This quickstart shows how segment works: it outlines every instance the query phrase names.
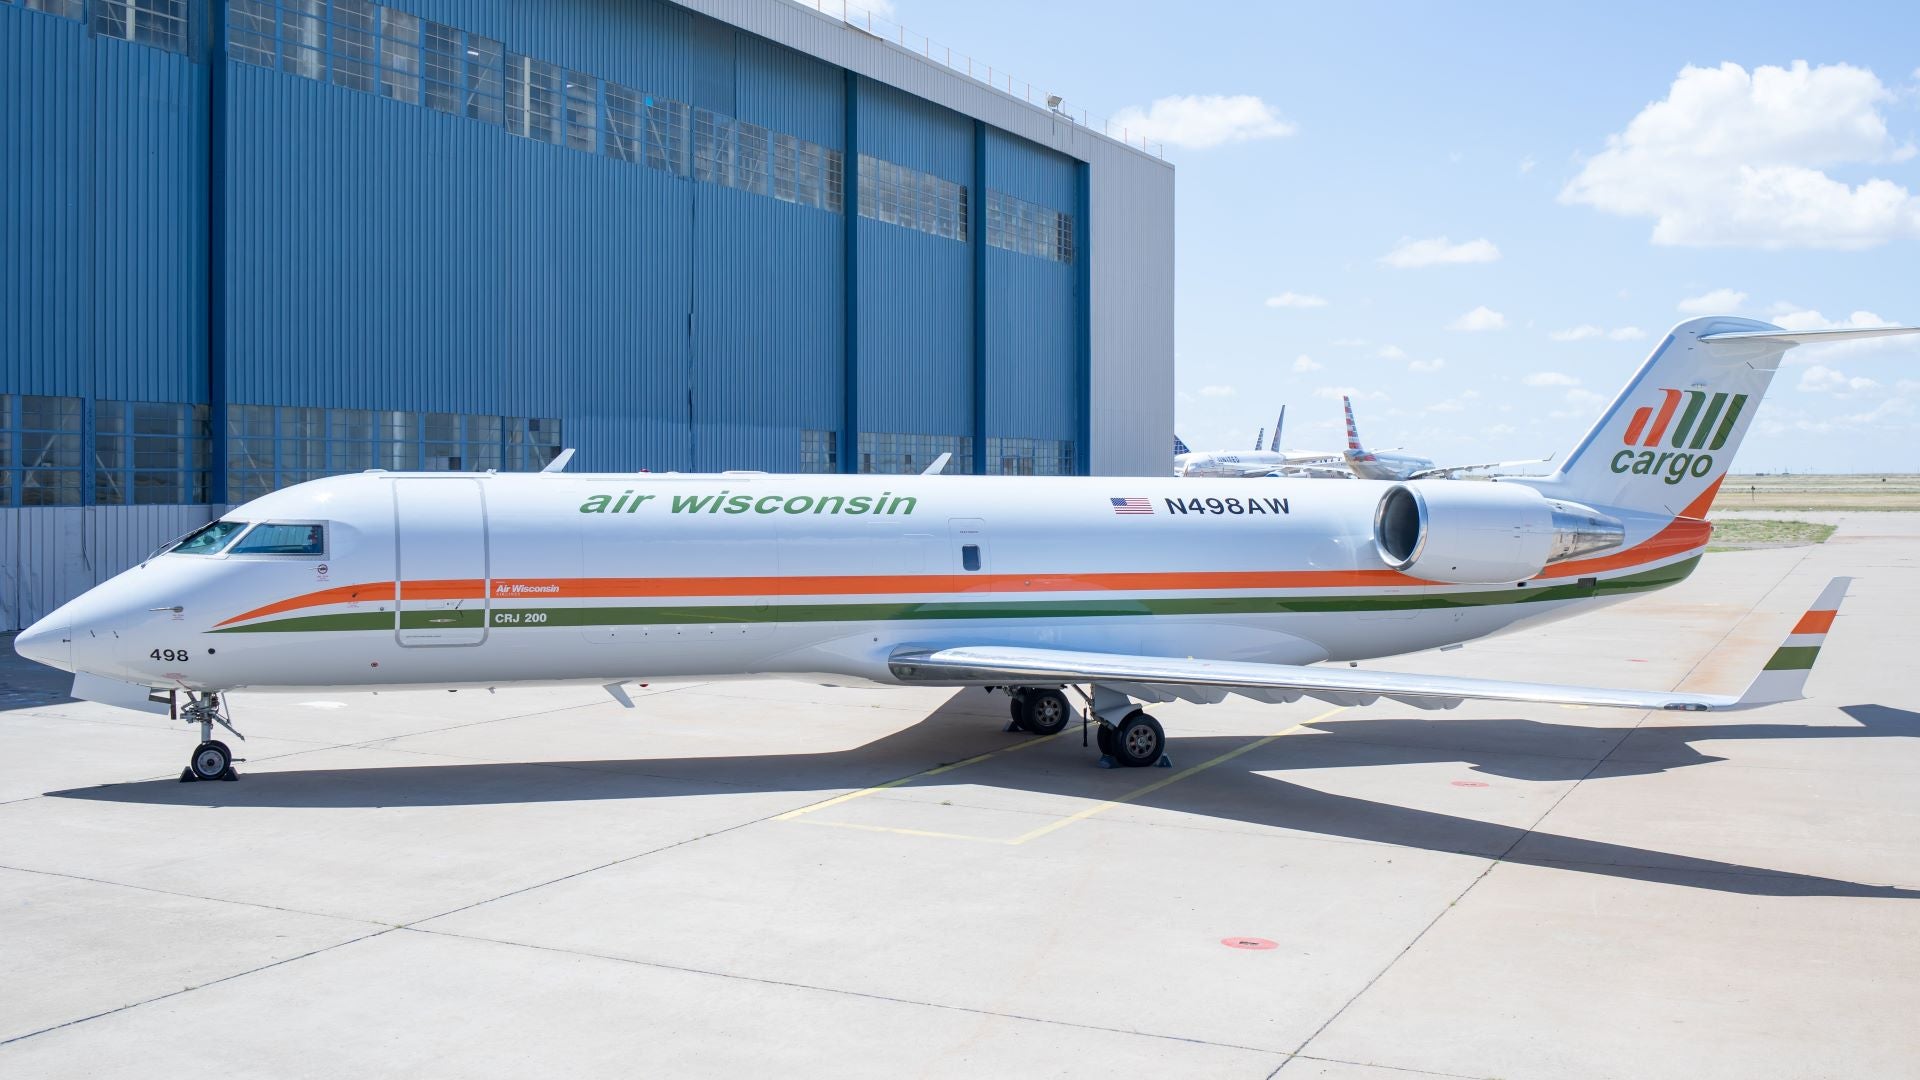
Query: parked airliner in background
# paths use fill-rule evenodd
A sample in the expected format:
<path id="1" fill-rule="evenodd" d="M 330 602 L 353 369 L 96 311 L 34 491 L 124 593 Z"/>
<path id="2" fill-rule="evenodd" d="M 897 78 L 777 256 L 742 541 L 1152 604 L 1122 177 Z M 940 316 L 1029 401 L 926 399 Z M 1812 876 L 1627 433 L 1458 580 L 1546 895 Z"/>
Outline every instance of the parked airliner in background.
<path id="1" fill-rule="evenodd" d="M 1915 332 L 1920 328 L 1791 332 L 1742 318 L 1697 318 L 1669 333 L 1553 475 L 1488 483 L 1276 480 L 1261 484 L 1174 478 L 814 475 L 353 474 L 299 484 L 249 502 L 56 610 L 15 639 L 22 656 L 74 672 L 74 697 L 175 714 L 201 729 L 183 779 L 233 778 L 231 749 L 213 737 L 229 690 L 601 684 L 620 700 L 630 679 L 782 676 L 835 683 L 1004 688 L 1026 730 L 1057 732 L 1074 712 L 1062 690 L 1081 687 L 1110 763 L 1140 767 L 1162 760 L 1165 732 L 1135 701 L 1217 701 L 1229 692 L 1276 703 L 1311 696 L 1348 705 L 1386 698 L 1427 709 L 1472 699 L 1684 710 L 1747 708 L 1797 698 L 1846 586 L 1832 582 L 1742 695 L 1618 689 L 1313 666 L 1435 648 L 1557 618 L 1678 582 L 1696 566 L 1712 527 L 1703 519 L 1785 351 L 1801 343 Z"/>
<path id="2" fill-rule="evenodd" d="M 1496 462 L 1454 466 L 1436 466 L 1432 459 L 1395 451 L 1369 451 L 1360 442 L 1350 397 L 1342 395 L 1347 435 L 1347 448 L 1343 454 L 1343 460 L 1353 475 L 1366 479 L 1399 481 L 1451 477 L 1461 473 L 1548 463 L 1551 458 Z"/>
<path id="3" fill-rule="evenodd" d="M 1279 476 L 1329 475 L 1344 476 L 1348 471 L 1340 454 L 1331 451 L 1289 450 L 1279 449 L 1286 411 L 1283 405 L 1274 432 L 1271 449 L 1261 450 L 1259 438 L 1253 451 L 1212 450 L 1192 452 L 1176 434 L 1173 475 L 1183 477 L 1214 478 L 1237 478 Z"/>

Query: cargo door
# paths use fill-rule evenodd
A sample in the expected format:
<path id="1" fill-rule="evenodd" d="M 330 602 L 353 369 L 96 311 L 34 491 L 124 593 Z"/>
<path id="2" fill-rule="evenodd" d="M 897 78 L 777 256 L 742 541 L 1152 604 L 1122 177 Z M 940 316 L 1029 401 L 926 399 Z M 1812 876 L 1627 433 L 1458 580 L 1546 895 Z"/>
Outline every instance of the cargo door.
<path id="1" fill-rule="evenodd" d="M 489 582 L 487 522 L 481 481 L 464 477 L 399 479 L 394 481 L 397 558 L 396 636 L 402 646 L 469 646 L 481 644 L 487 635 Z"/>

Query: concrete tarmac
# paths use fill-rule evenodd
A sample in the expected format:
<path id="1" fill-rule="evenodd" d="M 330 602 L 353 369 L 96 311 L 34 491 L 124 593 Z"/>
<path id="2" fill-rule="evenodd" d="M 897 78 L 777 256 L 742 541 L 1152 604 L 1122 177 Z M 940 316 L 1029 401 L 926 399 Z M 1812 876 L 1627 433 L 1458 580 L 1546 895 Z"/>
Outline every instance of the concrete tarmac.
<path id="1" fill-rule="evenodd" d="M 1737 693 L 1831 575 L 1858 578 L 1811 679 L 1811 700 L 1749 713 L 1700 715 L 1472 704 L 1441 714 L 1394 706 L 1161 705 L 1175 768 L 1100 771 L 1077 726 L 1048 740 L 1002 732 L 1006 699 L 977 692 L 852 690 L 771 681 L 648 687 L 627 712 L 596 690 L 235 696 L 240 783 L 175 783 L 195 738 L 186 725 L 64 698 L 62 676 L 6 656 L 0 669 L 0 1077 L 140 1077 L 203 1068 L 230 1077 L 641 1075 L 1415 1077 L 1884 1077 L 1920 1075 L 1920 680 L 1920 513 L 1856 513 L 1825 546 L 1710 555 L 1682 586 L 1528 633 L 1379 663 L 1380 668 Z"/>

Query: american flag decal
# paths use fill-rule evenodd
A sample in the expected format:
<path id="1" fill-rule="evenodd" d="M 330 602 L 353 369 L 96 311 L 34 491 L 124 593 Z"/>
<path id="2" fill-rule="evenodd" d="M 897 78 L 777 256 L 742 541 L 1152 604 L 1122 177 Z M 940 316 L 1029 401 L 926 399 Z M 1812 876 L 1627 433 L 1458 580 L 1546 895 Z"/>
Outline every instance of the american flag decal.
<path id="1" fill-rule="evenodd" d="M 1137 498 L 1110 498 L 1114 513 L 1120 515 L 1139 514 L 1152 515 L 1154 511 L 1149 499 Z"/>

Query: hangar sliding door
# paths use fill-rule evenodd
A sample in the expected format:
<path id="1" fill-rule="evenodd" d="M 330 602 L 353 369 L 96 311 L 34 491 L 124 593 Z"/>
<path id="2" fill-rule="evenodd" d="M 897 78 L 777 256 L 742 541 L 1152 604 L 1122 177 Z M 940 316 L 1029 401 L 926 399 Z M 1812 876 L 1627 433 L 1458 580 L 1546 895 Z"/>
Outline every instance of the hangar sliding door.
<path id="1" fill-rule="evenodd" d="M 397 639 L 403 646 L 462 646 L 482 644 L 487 634 L 489 581 L 485 501 L 480 481 L 468 477 L 397 479 L 394 484 L 397 555 Z"/>

